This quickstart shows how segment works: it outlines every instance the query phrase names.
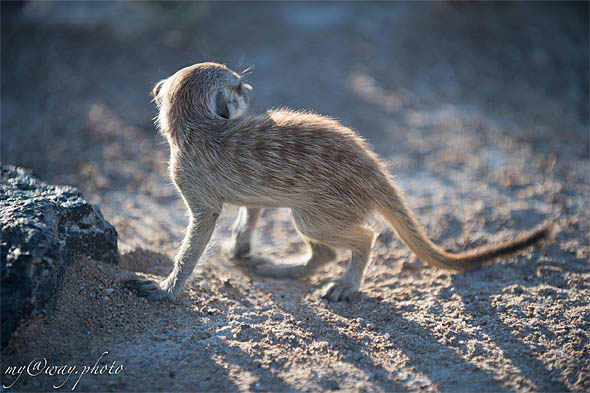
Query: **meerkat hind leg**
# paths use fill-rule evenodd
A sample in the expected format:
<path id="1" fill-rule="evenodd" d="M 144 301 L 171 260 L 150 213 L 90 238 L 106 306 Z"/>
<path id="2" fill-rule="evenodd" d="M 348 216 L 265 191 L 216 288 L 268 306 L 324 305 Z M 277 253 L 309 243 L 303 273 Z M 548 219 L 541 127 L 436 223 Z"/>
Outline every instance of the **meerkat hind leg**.
<path id="1" fill-rule="evenodd" d="M 311 255 L 305 263 L 279 265 L 269 261 L 255 267 L 257 273 L 264 276 L 268 276 L 276 278 L 291 278 L 308 276 L 316 271 L 322 266 L 334 260 L 337 255 L 334 249 L 327 245 L 311 240 L 306 240 L 306 243 L 311 251 Z"/>
<path id="2" fill-rule="evenodd" d="M 347 231 L 348 236 L 343 234 L 341 241 L 348 243 L 348 247 L 352 250 L 352 253 L 349 265 L 342 276 L 328 285 L 323 296 L 333 302 L 345 300 L 351 300 L 357 294 L 359 289 L 363 282 L 364 271 L 369 261 L 371 249 L 373 244 L 374 234 L 372 230 L 364 226 L 359 226 L 351 230 Z"/>
<path id="3" fill-rule="evenodd" d="M 260 217 L 262 212 L 262 208 L 252 208 L 240 207 L 238 214 L 234 223 L 230 247 L 227 251 L 230 258 L 237 259 L 243 258 L 249 254 L 251 250 L 251 240 L 253 232 Z"/>

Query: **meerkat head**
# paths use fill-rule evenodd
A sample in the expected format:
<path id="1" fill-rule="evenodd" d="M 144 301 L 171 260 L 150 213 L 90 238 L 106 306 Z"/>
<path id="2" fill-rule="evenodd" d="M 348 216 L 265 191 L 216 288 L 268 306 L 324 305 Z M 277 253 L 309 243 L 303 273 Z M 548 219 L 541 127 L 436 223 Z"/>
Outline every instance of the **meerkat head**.
<path id="1" fill-rule="evenodd" d="M 196 64 L 182 69 L 166 79 L 159 81 L 151 91 L 159 111 L 157 122 L 162 132 L 169 133 L 173 136 L 193 128 L 198 128 L 200 123 L 220 122 L 238 118 L 244 114 L 250 103 L 253 91 L 253 87 L 242 81 L 242 76 L 221 64 L 208 62 Z"/>

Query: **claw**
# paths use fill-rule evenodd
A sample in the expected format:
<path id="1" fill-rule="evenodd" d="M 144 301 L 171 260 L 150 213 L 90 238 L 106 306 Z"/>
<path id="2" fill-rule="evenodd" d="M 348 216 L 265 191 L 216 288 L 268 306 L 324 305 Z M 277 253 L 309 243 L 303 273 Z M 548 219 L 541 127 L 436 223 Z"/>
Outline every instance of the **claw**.
<path id="1" fill-rule="evenodd" d="M 136 279 L 131 279 L 124 282 L 125 286 L 126 286 L 137 294 L 138 296 L 145 297 L 149 300 L 153 301 L 164 300 L 172 300 L 172 296 L 170 292 L 166 290 L 164 290 L 158 282 L 148 279 L 144 279 L 138 278 Z"/>
<path id="2" fill-rule="evenodd" d="M 337 302 L 345 300 L 350 302 L 358 297 L 358 286 L 354 285 L 355 284 L 339 281 L 334 281 L 328 285 L 322 298 L 326 298 L 329 302 Z"/>

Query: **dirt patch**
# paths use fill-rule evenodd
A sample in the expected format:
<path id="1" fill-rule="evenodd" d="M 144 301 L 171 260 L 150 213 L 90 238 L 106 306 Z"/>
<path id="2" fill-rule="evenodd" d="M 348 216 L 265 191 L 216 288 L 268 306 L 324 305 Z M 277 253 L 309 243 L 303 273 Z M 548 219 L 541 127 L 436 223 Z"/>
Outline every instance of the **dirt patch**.
<path id="1" fill-rule="evenodd" d="M 93 391 L 590 391 L 590 247 L 589 243 L 590 197 L 588 111 L 588 4 L 530 3 L 386 3 L 309 5 L 300 3 L 237 4 L 81 3 L 31 3 L 18 14 L 2 13 L 2 161 L 31 167 L 50 182 L 75 184 L 100 207 L 119 232 L 122 261 L 119 268 L 86 259 L 70 266 L 55 314 L 49 319 L 22 327 L 2 355 L 2 382 L 8 386 L 17 378 L 6 375 L 8 365 L 28 365 L 34 358 L 46 358 L 49 365 L 78 366 L 60 389 Z M 221 251 L 237 208 L 226 207 L 210 246 L 178 304 L 149 303 L 129 292 L 121 283 L 131 275 L 163 278 L 169 271 L 187 221 L 184 207 L 167 177 L 167 149 L 151 123 L 156 111 L 147 97 L 153 83 L 187 64 L 214 59 L 235 68 L 257 65 L 249 80 L 256 90 L 254 112 L 273 106 L 303 108 L 334 116 L 363 135 L 390 164 L 411 205 L 435 242 L 450 250 L 461 250 L 504 239 L 553 215 L 559 230 L 554 241 L 466 274 L 452 274 L 423 265 L 378 218 L 372 225 L 380 233 L 361 293 L 356 302 L 331 304 L 320 298 L 323 286 L 343 272 L 343 262 L 330 266 L 309 280 L 274 280 L 256 276 L 246 267 L 233 265 Z M 305 249 L 290 221 L 288 210 L 265 210 L 254 238 L 253 252 L 280 261 L 305 257 Z M 67 379 L 65 375 L 22 375 L 10 391 L 52 390 Z"/>

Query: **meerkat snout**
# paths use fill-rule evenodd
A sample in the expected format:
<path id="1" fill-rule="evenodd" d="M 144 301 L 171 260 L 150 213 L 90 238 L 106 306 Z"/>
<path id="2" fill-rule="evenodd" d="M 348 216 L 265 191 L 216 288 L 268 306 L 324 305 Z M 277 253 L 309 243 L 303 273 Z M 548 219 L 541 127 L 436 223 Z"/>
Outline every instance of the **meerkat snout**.
<path id="1" fill-rule="evenodd" d="M 163 84 L 167 81 L 164 79 L 156 83 L 150 93 L 151 97 L 152 95 L 153 100 L 158 108 L 162 107 L 161 106 L 161 100 L 159 96 L 159 94 Z"/>

